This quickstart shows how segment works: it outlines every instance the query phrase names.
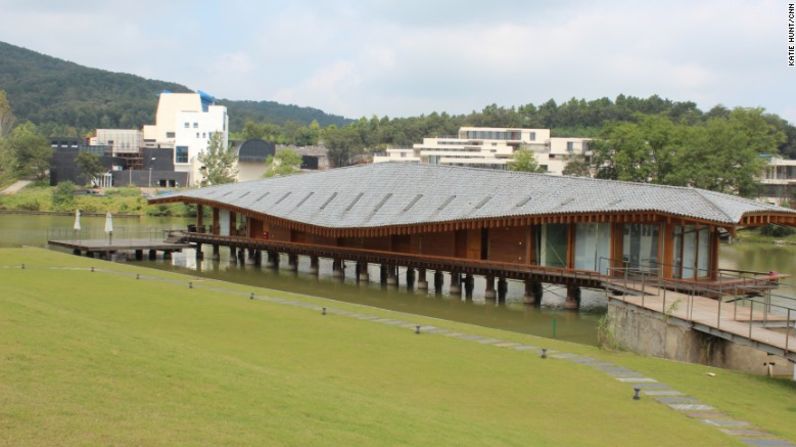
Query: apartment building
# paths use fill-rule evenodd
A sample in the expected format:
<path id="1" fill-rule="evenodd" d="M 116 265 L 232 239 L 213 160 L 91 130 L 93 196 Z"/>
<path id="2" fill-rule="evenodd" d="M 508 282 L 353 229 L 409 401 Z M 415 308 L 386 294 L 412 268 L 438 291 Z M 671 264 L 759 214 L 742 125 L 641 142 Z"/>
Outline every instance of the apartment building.
<path id="1" fill-rule="evenodd" d="M 445 165 L 500 169 L 505 169 L 512 160 L 515 152 L 521 148 L 531 150 L 540 166 L 549 174 L 562 175 L 563 170 L 569 160 L 577 156 L 589 156 L 587 138 L 551 138 L 549 129 L 522 129 L 475 127 L 463 127 L 459 129 L 457 137 L 436 137 L 424 138 L 422 143 L 414 144 L 412 148 L 387 149 L 384 155 L 374 156 L 374 163 L 393 161 L 411 162 L 435 165 Z"/>
<path id="2" fill-rule="evenodd" d="M 796 160 L 788 159 L 774 156 L 769 158 L 768 162 L 759 180 L 761 186 L 759 199 L 768 203 L 779 205 L 793 204 L 796 200 Z"/>

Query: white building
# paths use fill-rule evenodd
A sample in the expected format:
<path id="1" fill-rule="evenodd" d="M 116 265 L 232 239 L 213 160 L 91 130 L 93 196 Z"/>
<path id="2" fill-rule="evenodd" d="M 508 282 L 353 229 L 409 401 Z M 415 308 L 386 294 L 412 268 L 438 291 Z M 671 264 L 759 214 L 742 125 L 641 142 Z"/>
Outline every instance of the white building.
<path id="1" fill-rule="evenodd" d="M 589 138 L 550 138 L 550 129 L 517 129 L 503 128 L 461 127 L 457 137 L 440 137 L 424 138 L 422 143 L 414 144 L 413 148 L 387 149 L 385 155 L 374 156 L 374 162 L 398 161 L 445 165 L 450 165 L 504 169 L 513 158 L 514 152 L 521 148 L 531 150 L 540 166 L 551 174 L 560 175 L 569 160 L 577 156 L 589 156 L 588 145 Z"/>
<path id="2" fill-rule="evenodd" d="M 224 149 L 228 147 L 228 118 L 226 107 L 214 104 L 214 98 L 202 92 L 194 93 L 180 93 L 162 92 L 159 100 L 155 124 L 144 126 L 143 133 L 144 148 L 173 148 L 175 172 L 188 172 L 189 184 L 194 186 L 202 181 L 202 167 L 198 158 L 200 154 L 207 150 L 210 139 L 214 133 L 220 133 Z"/>
<path id="3" fill-rule="evenodd" d="M 771 157 L 766 166 L 763 174 L 759 179 L 761 186 L 760 199 L 773 204 L 780 205 L 784 205 L 796 202 L 796 160 L 786 159 L 779 157 Z"/>

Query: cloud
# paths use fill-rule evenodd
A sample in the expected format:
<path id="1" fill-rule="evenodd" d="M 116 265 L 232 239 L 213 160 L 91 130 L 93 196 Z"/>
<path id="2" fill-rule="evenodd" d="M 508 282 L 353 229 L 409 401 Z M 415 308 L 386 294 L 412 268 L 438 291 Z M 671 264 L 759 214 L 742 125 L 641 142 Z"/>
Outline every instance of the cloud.
<path id="1" fill-rule="evenodd" d="M 121 70 L 183 83 L 228 98 L 280 100 L 352 116 L 421 114 L 433 111 L 467 112 L 491 103 L 514 105 L 575 97 L 595 98 L 623 93 L 640 96 L 657 94 L 679 100 L 696 100 L 703 109 L 717 104 L 759 106 L 795 119 L 789 104 L 795 72 L 784 67 L 784 7 L 776 1 L 724 1 L 645 3 L 625 1 L 591 2 L 567 1 L 554 3 L 501 0 L 464 6 L 456 1 L 299 2 L 269 1 L 255 4 L 234 0 L 220 4 L 207 1 L 144 5 L 118 1 L 91 1 L 71 10 L 43 0 L 1 2 L 0 39 L 101 68 Z M 66 34 L 59 30 L 63 23 L 82 23 Z"/>

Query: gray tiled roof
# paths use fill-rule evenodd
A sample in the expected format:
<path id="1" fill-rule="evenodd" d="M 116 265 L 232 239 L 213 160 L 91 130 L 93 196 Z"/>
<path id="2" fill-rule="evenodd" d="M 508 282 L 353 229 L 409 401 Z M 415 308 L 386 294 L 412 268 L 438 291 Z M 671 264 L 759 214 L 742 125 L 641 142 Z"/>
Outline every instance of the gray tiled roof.
<path id="1" fill-rule="evenodd" d="M 342 228 L 373 227 L 507 216 L 629 211 L 660 212 L 728 224 L 738 224 L 745 213 L 795 211 L 729 195 L 699 189 L 506 171 L 403 163 L 380 163 L 217 186 L 180 192 L 166 197 L 193 198 L 218 201 L 272 216 L 323 227 Z"/>

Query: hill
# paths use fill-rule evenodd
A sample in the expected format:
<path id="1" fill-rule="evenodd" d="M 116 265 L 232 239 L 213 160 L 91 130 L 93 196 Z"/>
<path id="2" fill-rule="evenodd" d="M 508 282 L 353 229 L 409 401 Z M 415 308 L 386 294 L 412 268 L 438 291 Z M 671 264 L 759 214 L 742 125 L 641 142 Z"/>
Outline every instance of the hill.
<path id="1" fill-rule="evenodd" d="M 164 90 L 176 92 L 191 92 L 188 87 L 176 83 L 147 79 L 134 75 L 107 71 L 83 66 L 0 41 L 0 89 L 6 91 L 15 115 L 21 120 L 29 120 L 39 124 L 72 127 L 82 130 L 101 128 L 136 128 L 153 121 L 159 93 Z M 318 109 L 281 104 L 273 101 L 238 101 L 225 99 L 218 102 L 228 106 L 232 130 L 238 130 L 246 120 L 267 121 L 279 124 L 291 121 L 307 124 L 316 119 L 321 125 L 344 124 L 350 121 L 343 117 L 327 114 Z"/>

